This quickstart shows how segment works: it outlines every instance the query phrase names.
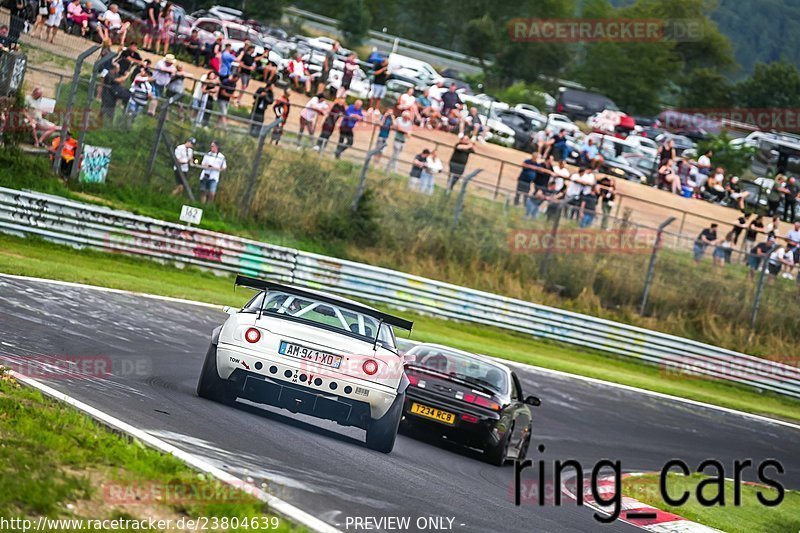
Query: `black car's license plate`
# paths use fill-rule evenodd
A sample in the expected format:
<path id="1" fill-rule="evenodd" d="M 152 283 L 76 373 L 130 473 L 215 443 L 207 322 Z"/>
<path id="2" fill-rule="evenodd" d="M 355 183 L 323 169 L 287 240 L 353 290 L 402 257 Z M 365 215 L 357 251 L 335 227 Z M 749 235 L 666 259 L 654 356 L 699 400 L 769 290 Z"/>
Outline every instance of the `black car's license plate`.
<path id="1" fill-rule="evenodd" d="M 342 356 L 332 354 L 281 340 L 279 348 L 279 353 L 283 355 L 311 362 L 318 364 L 339 369 L 342 361 Z"/>

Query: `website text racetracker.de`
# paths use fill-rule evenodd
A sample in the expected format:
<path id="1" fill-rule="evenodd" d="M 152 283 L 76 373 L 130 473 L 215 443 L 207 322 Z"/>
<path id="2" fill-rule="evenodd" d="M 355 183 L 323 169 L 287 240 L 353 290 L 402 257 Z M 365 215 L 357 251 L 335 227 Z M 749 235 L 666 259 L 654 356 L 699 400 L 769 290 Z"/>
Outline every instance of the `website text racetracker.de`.
<path id="1" fill-rule="evenodd" d="M 512 253 L 524 254 L 545 253 L 623 253 L 627 254 L 646 253 L 651 253 L 657 241 L 657 232 L 650 230 L 628 230 L 610 231 L 591 229 L 580 229 L 576 230 L 563 230 L 555 234 L 550 230 L 515 230 L 509 233 L 509 246 Z"/>
<path id="2" fill-rule="evenodd" d="M 0 531 L 6 532 L 53 531 L 190 531 L 195 532 L 246 529 L 252 531 L 266 531 L 278 529 L 281 525 L 280 518 L 273 516 L 259 516 L 255 517 L 201 517 L 195 518 L 183 517 L 175 519 L 159 519 L 151 518 L 145 519 L 125 518 L 103 519 L 57 519 L 42 517 L 36 519 L 0 517 Z"/>

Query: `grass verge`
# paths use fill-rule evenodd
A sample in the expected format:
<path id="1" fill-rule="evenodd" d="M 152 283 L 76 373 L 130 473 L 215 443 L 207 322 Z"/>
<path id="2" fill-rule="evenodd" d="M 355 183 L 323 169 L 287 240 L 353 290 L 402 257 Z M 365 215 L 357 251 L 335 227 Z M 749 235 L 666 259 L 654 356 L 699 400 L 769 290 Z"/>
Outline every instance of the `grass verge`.
<path id="1" fill-rule="evenodd" d="M 734 483 L 730 480 L 724 482 L 724 488 L 720 489 L 716 482 L 702 486 L 702 497 L 714 500 L 718 494 L 724 494 L 725 505 L 704 506 L 698 500 L 698 483 L 712 478 L 699 474 L 685 476 L 671 473 L 667 479 L 667 487 L 670 498 L 678 498 L 686 491 L 691 496 L 683 506 L 671 506 L 664 502 L 659 491 L 659 474 L 647 474 L 642 476 L 631 476 L 623 479 L 623 494 L 665 511 L 671 512 L 690 520 L 730 533 L 747 533 L 755 531 L 800 531 L 800 492 L 786 491 L 783 501 L 778 506 L 767 508 L 756 499 L 759 492 L 768 500 L 776 500 L 778 495 L 776 490 L 768 487 L 745 484 L 741 486 L 741 505 L 734 505 Z"/>
<path id="2" fill-rule="evenodd" d="M 800 422 L 800 402 L 771 394 L 761 394 L 751 389 L 715 381 L 689 378 L 662 373 L 658 368 L 628 359 L 541 340 L 495 328 L 450 321 L 403 312 L 415 321 L 413 339 L 450 345 L 458 348 L 520 362 L 637 387 L 785 420 Z M 241 305 L 249 295 L 242 291 L 234 294 L 232 278 L 192 269 L 180 269 L 146 260 L 89 250 L 78 251 L 39 240 L 0 235 L 0 272 L 67 281 L 188 299 L 224 305 Z"/>
<path id="3" fill-rule="evenodd" d="M 46 397 L 38 391 L 22 386 L 9 375 L 0 372 L 0 479 L 7 481 L 0 484 L 0 516 L 10 519 L 31 520 L 37 525 L 40 516 L 49 520 L 41 524 L 43 531 L 77 531 L 94 527 L 86 521 L 137 521 L 142 527 L 125 522 L 131 528 L 152 531 L 170 531 L 189 530 L 187 521 L 208 518 L 212 531 L 250 531 L 241 522 L 275 525 L 272 530 L 281 532 L 304 531 L 282 518 L 269 514 L 266 504 L 240 491 L 195 471 L 174 457 L 155 451 L 108 430 L 77 410 Z M 101 529 L 114 527 L 108 522 Z"/>

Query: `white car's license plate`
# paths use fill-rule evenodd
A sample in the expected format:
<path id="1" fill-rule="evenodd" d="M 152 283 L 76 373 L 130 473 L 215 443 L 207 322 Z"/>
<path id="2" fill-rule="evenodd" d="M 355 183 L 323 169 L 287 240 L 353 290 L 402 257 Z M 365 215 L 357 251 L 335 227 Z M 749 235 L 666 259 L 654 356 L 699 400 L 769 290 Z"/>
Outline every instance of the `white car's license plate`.
<path id="1" fill-rule="evenodd" d="M 281 340 L 279 348 L 280 354 L 335 368 L 339 368 L 342 360 L 342 356 L 331 354 Z"/>

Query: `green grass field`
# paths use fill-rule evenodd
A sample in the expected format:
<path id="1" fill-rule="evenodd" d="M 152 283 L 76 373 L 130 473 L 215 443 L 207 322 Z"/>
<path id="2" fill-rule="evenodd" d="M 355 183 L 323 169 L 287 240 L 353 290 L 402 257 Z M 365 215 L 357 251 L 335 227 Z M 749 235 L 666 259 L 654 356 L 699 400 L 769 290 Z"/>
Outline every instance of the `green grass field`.
<path id="1" fill-rule="evenodd" d="M 415 321 L 413 340 L 435 342 L 510 360 L 628 385 L 791 421 L 800 421 L 800 402 L 724 383 L 700 379 L 681 379 L 677 376 L 665 375 L 656 367 L 631 360 L 535 339 L 531 337 L 494 328 L 449 321 L 402 312 Z M 0 272 L 68 281 L 188 299 L 224 305 L 241 305 L 247 296 L 245 291 L 233 292 L 233 279 L 194 269 L 180 269 L 150 261 L 95 251 L 79 251 L 34 239 L 25 239 L 0 235 Z"/>
<path id="2" fill-rule="evenodd" d="M 671 473 L 667 479 L 667 487 L 670 498 L 678 498 L 687 490 L 690 496 L 686 503 L 680 506 L 669 506 L 662 500 L 659 490 L 659 474 L 648 474 L 643 476 L 632 476 L 623 479 L 623 494 L 663 510 L 674 513 L 687 519 L 730 533 L 771 532 L 795 532 L 800 530 L 800 493 L 787 491 L 781 504 L 775 507 L 766 507 L 757 500 L 757 493 L 761 492 L 764 498 L 775 501 L 778 492 L 772 488 L 743 484 L 741 488 L 741 505 L 734 505 L 734 481 L 725 481 L 723 490 L 725 506 L 718 505 L 707 507 L 700 504 L 697 497 L 697 485 L 709 477 L 698 474 L 687 476 Z M 702 494 L 705 498 L 714 499 L 720 491 L 715 483 L 703 487 Z"/>
<path id="3" fill-rule="evenodd" d="M 270 513 L 266 505 L 255 498 L 195 471 L 176 458 L 155 451 L 108 430 L 77 410 L 47 398 L 38 391 L 22 386 L 7 374 L 0 372 L 0 480 L 0 516 L 7 518 L 30 519 L 36 524 L 40 516 L 52 520 L 145 520 L 152 517 L 177 524 L 180 519 L 216 518 L 220 521 L 213 531 L 249 531 L 250 527 L 223 528 L 223 519 L 247 518 L 261 524 L 271 521 L 273 532 L 305 531 Z M 78 531 L 77 524 L 52 524 L 43 531 Z"/>

